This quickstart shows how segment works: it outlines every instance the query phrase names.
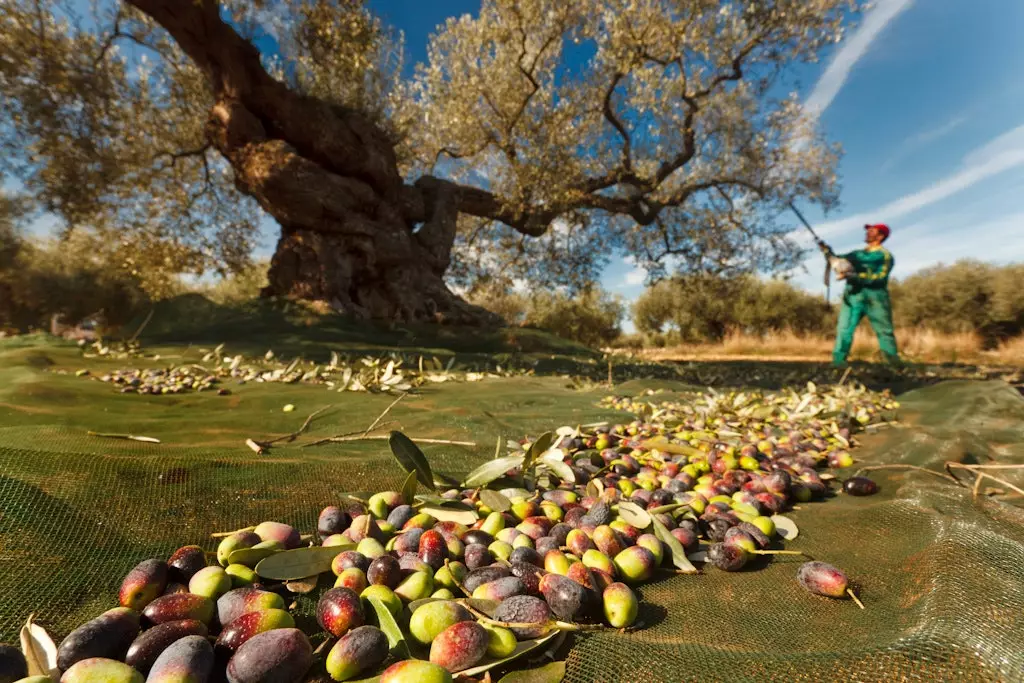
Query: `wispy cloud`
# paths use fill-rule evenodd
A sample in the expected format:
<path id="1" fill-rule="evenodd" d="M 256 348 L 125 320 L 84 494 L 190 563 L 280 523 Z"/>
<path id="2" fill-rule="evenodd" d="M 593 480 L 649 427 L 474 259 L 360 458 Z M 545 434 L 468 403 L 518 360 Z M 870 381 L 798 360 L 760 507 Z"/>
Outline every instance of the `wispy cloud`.
<path id="1" fill-rule="evenodd" d="M 648 271 L 644 268 L 638 265 L 636 259 L 630 255 L 622 259 L 624 264 L 630 267 L 623 277 L 624 278 L 612 287 L 615 289 L 628 289 L 643 285 L 648 275 Z"/>
<path id="2" fill-rule="evenodd" d="M 879 172 L 885 172 L 891 169 L 900 161 L 905 158 L 913 151 L 946 136 L 968 121 L 968 117 L 964 115 L 957 117 L 938 127 L 926 130 L 908 138 L 898 146 L 894 154 L 879 167 Z"/>
<path id="3" fill-rule="evenodd" d="M 938 219 L 909 226 L 905 231 L 913 234 L 913 239 L 904 244 L 895 261 L 894 276 L 903 278 L 923 268 L 941 263 L 948 264 L 964 258 L 973 258 L 985 261 L 1007 263 L 1024 259 L 1024 241 L 1019 238 L 1024 230 L 1024 212 L 1017 212 L 986 220 L 978 220 L 977 216 L 961 217 L 957 220 L 945 221 Z M 970 234 L 970 240 L 961 239 L 964 234 Z M 999 250 L 993 250 L 992 245 L 999 245 Z"/>
<path id="4" fill-rule="evenodd" d="M 629 286 L 635 286 L 643 284 L 647 276 L 647 271 L 642 268 L 638 267 L 627 273 L 625 277 L 625 283 Z"/>
<path id="5" fill-rule="evenodd" d="M 920 190 L 872 210 L 822 224 L 819 233 L 823 236 L 834 236 L 846 230 L 862 227 L 866 223 L 877 221 L 891 221 L 941 201 L 982 181 L 1024 164 L 1024 124 L 1003 134 L 966 155 L 960 168 L 951 174 Z"/>
<path id="6" fill-rule="evenodd" d="M 897 16 L 911 5 L 914 0 L 879 0 L 878 4 L 865 15 L 863 22 L 850 38 L 845 41 L 815 85 L 804 104 L 805 109 L 810 115 L 817 117 L 828 108 L 844 85 L 856 63 L 862 58 L 874 40 Z"/>

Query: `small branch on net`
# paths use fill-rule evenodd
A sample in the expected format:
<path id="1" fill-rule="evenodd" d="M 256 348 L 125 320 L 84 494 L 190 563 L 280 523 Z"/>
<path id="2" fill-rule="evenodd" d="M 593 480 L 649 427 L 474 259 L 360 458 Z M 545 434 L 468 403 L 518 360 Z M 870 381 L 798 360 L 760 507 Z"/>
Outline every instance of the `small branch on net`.
<path id="1" fill-rule="evenodd" d="M 382 425 L 381 420 L 391 411 L 394 406 L 406 397 L 409 393 L 401 393 L 365 430 L 349 432 L 338 434 L 309 443 L 303 445 L 303 447 L 314 446 L 340 439 L 346 439 L 353 436 L 360 435 L 365 438 L 371 432 L 391 424 L 395 421 L 389 421 Z"/>
<path id="2" fill-rule="evenodd" d="M 962 463 L 952 462 L 947 462 L 945 466 L 950 475 L 955 478 L 955 476 L 952 472 L 953 469 L 963 469 L 975 474 L 977 478 L 972 488 L 972 491 L 975 498 L 980 494 L 980 481 L 984 478 L 990 479 L 995 482 L 1023 496 L 1024 496 L 1024 490 L 1001 478 L 982 470 L 993 469 L 1011 469 L 1024 470 L 1024 464 L 1016 465 L 970 465 Z M 963 486 L 959 479 L 957 479 L 957 483 Z"/>
<path id="3" fill-rule="evenodd" d="M 456 445 L 462 446 L 475 447 L 479 444 L 475 442 L 427 438 L 415 437 L 409 437 L 414 443 Z M 329 438 L 324 441 L 329 442 L 349 442 L 369 440 L 387 440 L 389 437 L 385 435 L 378 435 L 368 436 L 360 434 L 356 436 L 346 436 Z"/>
<path id="4" fill-rule="evenodd" d="M 315 417 L 331 407 L 330 405 L 316 410 L 307 417 L 300 428 L 296 431 L 291 433 L 274 439 L 263 441 L 258 441 L 251 439 L 246 440 L 246 445 L 258 454 L 274 445 L 283 441 L 292 441 L 300 435 L 305 432 Z"/>
<path id="5" fill-rule="evenodd" d="M 390 412 L 393 407 L 407 396 L 407 393 L 403 393 L 398 396 L 371 424 L 363 433 L 363 437 L 367 435 L 375 429 L 383 418 Z"/>
<path id="6" fill-rule="evenodd" d="M 338 434 L 301 445 L 302 448 L 320 445 L 330 442 L 335 439 L 339 439 L 356 436 L 365 436 L 365 430 L 358 430 L 354 431 Z M 380 424 L 377 428 L 382 429 L 395 423 L 397 421 L 391 420 Z"/>
<path id="7" fill-rule="evenodd" d="M 143 436 L 138 436 L 129 434 L 111 433 L 104 433 L 92 431 L 87 431 L 88 436 L 137 441 L 147 443 L 162 443 L 159 439 Z"/>

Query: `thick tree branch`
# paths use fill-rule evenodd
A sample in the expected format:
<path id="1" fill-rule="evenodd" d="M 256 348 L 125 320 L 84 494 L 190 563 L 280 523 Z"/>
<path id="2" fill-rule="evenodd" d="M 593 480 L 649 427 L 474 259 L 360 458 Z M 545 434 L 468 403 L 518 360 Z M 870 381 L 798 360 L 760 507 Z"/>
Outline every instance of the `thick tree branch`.
<path id="1" fill-rule="evenodd" d="M 363 115 L 353 111 L 342 111 L 320 100 L 295 93 L 284 84 L 273 79 L 261 64 L 258 50 L 221 19 L 216 0 L 127 0 L 168 31 L 182 49 L 205 74 L 217 100 L 237 102 L 254 114 L 262 124 L 269 137 L 287 140 L 299 153 L 329 170 L 367 182 L 377 190 L 390 196 L 400 191 L 401 184 L 393 147 L 384 132 Z M 352 154 L 355 149 L 365 150 L 365 154 Z"/>
<path id="2" fill-rule="evenodd" d="M 620 72 L 616 72 L 613 77 L 603 97 L 603 105 L 602 109 L 605 119 L 617 130 L 623 141 L 622 160 L 622 166 L 626 171 L 631 173 L 633 168 L 632 163 L 632 142 L 630 134 L 614 112 L 613 107 L 612 98 L 616 88 L 624 75 Z"/>

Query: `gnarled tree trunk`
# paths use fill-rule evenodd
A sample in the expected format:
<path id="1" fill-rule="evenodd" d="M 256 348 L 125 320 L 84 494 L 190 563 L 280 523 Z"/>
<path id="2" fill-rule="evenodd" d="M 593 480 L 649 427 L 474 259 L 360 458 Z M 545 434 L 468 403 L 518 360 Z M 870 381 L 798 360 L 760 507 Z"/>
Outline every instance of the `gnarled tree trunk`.
<path id="1" fill-rule="evenodd" d="M 463 301 L 449 290 L 443 280 L 454 241 L 460 201 L 494 210 L 493 201 L 483 193 L 468 191 L 436 178 L 427 178 L 413 186 L 405 184 L 398 172 L 393 146 L 382 130 L 365 116 L 295 92 L 271 77 L 262 66 L 256 49 L 221 19 L 215 0 L 129 0 L 164 27 L 205 74 L 216 98 L 206 127 L 209 140 L 232 165 L 237 184 L 280 223 L 282 230 L 264 294 L 324 301 L 340 312 L 362 317 L 406 322 L 423 321 L 469 324 L 501 324 L 497 316 Z"/>

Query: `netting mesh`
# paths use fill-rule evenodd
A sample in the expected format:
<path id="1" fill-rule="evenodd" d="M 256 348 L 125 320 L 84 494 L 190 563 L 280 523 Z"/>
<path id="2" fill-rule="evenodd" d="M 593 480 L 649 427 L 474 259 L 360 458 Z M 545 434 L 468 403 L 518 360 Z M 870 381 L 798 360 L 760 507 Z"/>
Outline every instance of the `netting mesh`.
<path id="1" fill-rule="evenodd" d="M 641 587 L 643 629 L 632 633 L 602 632 L 573 636 L 565 680 L 643 682 L 703 680 L 1024 681 L 1024 510 L 1002 502 L 973 498 L 970 490 L 919 472 L 880 470 L 872 474 L 883 490 L 872 498 L 837 497 L 790 513 L 802 531 L 789 545 L 843 568 L 856 584 L 867 609 L 810 595 L 794 581 L 799 558 L 778 557 L 729 574 L 710 569 L 701 575 L 669 577 Z M 1 395 L 8 427 L 0 428 L 0 641 L 16 642 L 17 630 L 31 611 L 57 638 L 112 605 L 122 576 L 142 558 L 166 556 L 178 546 L 196 542 L 213 551 L 212 533 L 275 519 L 311 532 L 319 510 L 344 492 L 399 488 L 403 474 L 380 442 L 301 448 L 289 445 L 259 457 L 240 446 L 245 436 L 294 430 L 296 417 L 280 417 L 281 399 L 268 387 L 253 387 L 240 398 L 244 412 L 189 416 L 189 400 L 176 404 L 177 423 L 165 399 L 111 396 L 92 385 L 67 383 L 52 389 L 76 396 L 79 411 L 36 413 L 15 406 L 40 404 L 23 395 Z M 867 436 L 857 454 L 863 464 L 902 463 L 937 468 L 943 461 L 1024 463 L 1024 400 L 1005 383 L 949 382 L 901 396 L 904 425 Z M 567 391 L 558 380 L 531 379 L 438 389 L 393 410 L 398 426 L 410 434 L 476 439 L 479 448 L 425 447 L 435 469 L 452 474 L 464 473 L 492 454 L 495 438 L 517 436 L 617 415 L 595 407 L 600 393 Z M 308 389 L 305 404 L 334 402 L 345 424 L 366 425 L 389 403 L 388 397 L 342 396 L 335 398 Z M 82 425 L 88 425 L 163 437 L 160 446 L 83 437 Z M 316 427 L 315 435 L 337 431 L 336 425 Z M 306 615 L 316 596 L 301 598 Z"/>

